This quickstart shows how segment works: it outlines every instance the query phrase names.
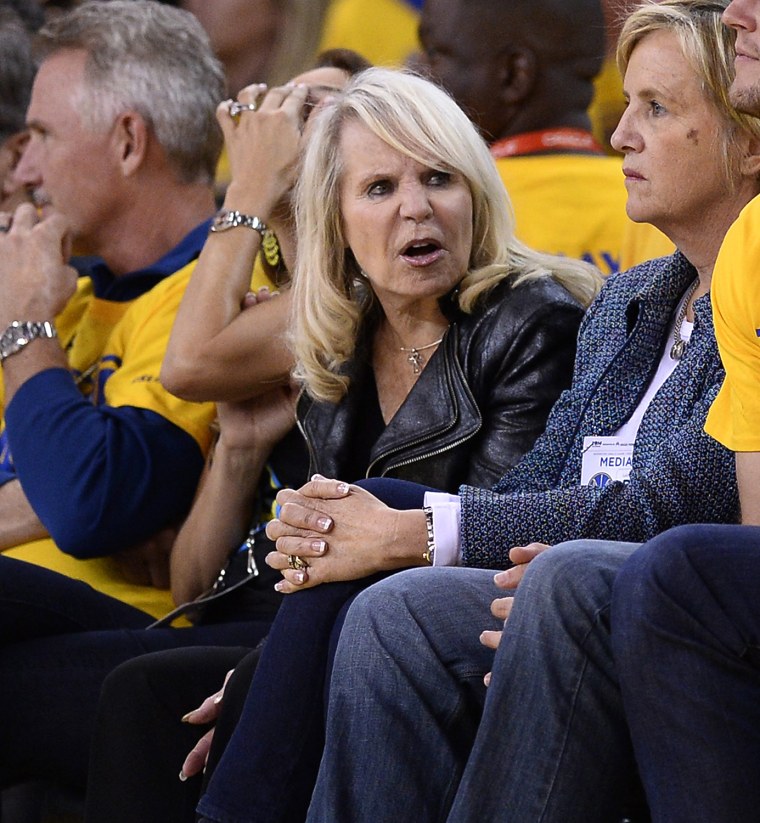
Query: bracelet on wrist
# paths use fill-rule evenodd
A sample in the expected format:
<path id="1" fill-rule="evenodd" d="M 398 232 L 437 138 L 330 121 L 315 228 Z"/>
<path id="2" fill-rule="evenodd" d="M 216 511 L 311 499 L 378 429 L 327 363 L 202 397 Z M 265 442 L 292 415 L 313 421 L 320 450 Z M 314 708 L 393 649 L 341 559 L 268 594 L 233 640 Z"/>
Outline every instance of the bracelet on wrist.
<path id="1" fill-rule="evenodd" d="M 259 233 L 263 241 L 271 233 L 266 223 L 257 216 L 245 214 L 236 210 L 222 209 L 214 216 L 210 230 L 213 233 L 223 232 L 240 226 L 249 228 Z"/>
<path id="2" fill-rule="evenodd" d="M 427 534 L 426 543 L 426 549 L 422 556 L 425 561 L 430 565 L 434 565 L 435 544 L 433 520 L 433 509 L 430 507 L 423 507 L 423 511 L 425 516 Z"/>

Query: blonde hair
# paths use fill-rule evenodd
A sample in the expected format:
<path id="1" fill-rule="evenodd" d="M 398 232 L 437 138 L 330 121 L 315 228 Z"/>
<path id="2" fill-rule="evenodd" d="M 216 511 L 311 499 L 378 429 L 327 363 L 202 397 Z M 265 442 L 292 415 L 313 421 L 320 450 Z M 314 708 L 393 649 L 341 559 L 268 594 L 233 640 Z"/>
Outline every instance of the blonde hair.
<path id="1" fill-rule="evenodd" d="M 479 299 L 506 277 L 512 277 L 512 286 L 530 278 L 552 276 L 585 306 L 597 293 L 602 279 L 594 267 L 580 261 L 534 252 L 515 238 L 512 208 L 487 146 L 465 114 L 443 90 L 426 80 L 407 71 L 373 68 L 357 75 L 335 102 L 318 113 L 303 160 L 296 192 L 296 227 L 298 246 L 294 291 L 293 347 L 296 355 L 296 375 L 315 399 L 336 402 L 347 392 L 349 380 L 341 371 L 354 352 L 359 331 L 373 305 L 373 294 L 345 243 L 340 208 L 340 190 L 343 168 L 339 142 L 345 122 L 359 122 L 395 150 L 429 167 L 462 175 L 470 190 L 472 199 L 473 240 L 468 269 L 460 283 L 456 303 L 463 312 L 471 313 Z"/>
<path id="2" fill-rule="evenodd" d="M 729 99 L 729 89 L 734 78 L 735 32 L 722 23 L 722 14 L 731 0 L 647 0 L 630 14 L 623 24 L 618 41 L 616 57 L 619 70 L 624 76 L 634 50 L 644 37 L 656 31 L 671 31 L 678 39 L 683 55 L 699 78 L 703 92 L 726 122 L 726 128 L 720 136 L 719 147 L 722 153 L 727 180 L 731 186 L 735 184 L 739 158 L 734 148 L 734 138 L 738 131 L 744 131 L 754 138 L 760 138 L 760 119 L 737 111 Z"/>

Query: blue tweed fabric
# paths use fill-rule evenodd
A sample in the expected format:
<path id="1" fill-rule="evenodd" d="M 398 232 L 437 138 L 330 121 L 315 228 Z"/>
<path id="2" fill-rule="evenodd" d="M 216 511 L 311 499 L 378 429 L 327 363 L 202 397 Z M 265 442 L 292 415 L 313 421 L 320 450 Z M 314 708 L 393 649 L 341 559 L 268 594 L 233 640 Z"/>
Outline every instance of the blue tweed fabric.
<path id="1" fill-rule="evenodd" d="M 642 542 L 675 525 L 693 522 L 738 522 L 739 508 L 733 454 L 703 432 L 704 418 L 724 378 L 714 334 L 709 294 L 695 301 L 695 324 L 687 352 L 647 409 L 636 438 L 629 482 L 610 482 L 603 488 L 580 486 L 583 438 L 588 435 L 611 435 L 631 416 L 656 370 L 675 309 L 697 272 L 681 253 L 676 253 L 610 277 L 582 323 L 572 386 L 560 396 L 549 417 L 546 430 L 529 453 L 490 490 L 461 486 L 463 561 L 468 566 L 507 569 L 509 548 L 536 540 L 550 544 L 581 537 Z"/>

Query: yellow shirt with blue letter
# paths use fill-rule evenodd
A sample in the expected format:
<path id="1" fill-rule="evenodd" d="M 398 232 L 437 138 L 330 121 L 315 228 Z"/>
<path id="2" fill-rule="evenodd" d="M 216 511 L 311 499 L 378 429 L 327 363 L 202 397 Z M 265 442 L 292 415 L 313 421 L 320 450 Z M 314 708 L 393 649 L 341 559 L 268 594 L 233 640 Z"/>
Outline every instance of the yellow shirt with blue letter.
<path id="1" fill-rule="evenodd" d="M 496 160 L 496 164 L 513 205 L 518 239 L 538 251 L 582 259 L 596 265 L 605 276 L 619 270 L 622 243 L 626 226 L 631 223 L 625 210 L 627 196 L 620 159 L 607 156 L 563 153 L 504 157 Z"/>

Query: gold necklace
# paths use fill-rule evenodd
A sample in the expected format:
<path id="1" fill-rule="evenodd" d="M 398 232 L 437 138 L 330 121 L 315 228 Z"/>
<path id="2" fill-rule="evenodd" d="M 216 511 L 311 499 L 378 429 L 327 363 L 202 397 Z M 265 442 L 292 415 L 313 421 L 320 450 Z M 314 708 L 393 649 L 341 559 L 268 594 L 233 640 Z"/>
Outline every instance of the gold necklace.
<path id="1" fill-rule="evenodd" d="M 410 363 L 415 374 L 419 374 L 425 362 L 425 359 L 421 352 L 439 345 L 443 339 L 443 336 L 437 340 L 423 346 L 399 347 L 402 352 L 407 353 L 406 361 Z"/>

